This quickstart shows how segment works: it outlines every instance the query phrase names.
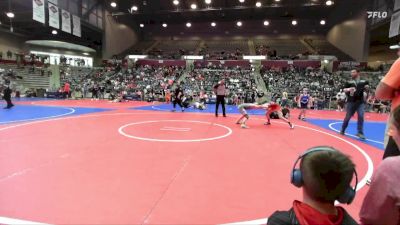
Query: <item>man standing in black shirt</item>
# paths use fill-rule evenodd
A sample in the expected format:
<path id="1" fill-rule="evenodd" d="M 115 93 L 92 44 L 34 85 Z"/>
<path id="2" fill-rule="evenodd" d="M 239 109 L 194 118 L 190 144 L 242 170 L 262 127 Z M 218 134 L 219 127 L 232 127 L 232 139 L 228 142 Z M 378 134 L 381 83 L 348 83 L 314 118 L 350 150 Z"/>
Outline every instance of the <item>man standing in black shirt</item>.
<path id="1" fill-rule="evenodd" d="M 11 97 L 12 91 L 8 85 L 4 90 L 3 93 L 3 99 L 7 102 L 7 106 L 3 109 L 9 109 L 13 107 L 14 106 L 11 101 Z"/>
<path id="2" fill-rule="evenodd" d="M 214 91 L 216 95 L 217 99 L 216 98 L 216 103 L 215 116 L 218 117 L 218 112 L 220 103 L 222 105 L 223 117 L 226 117 L 225 100 L 226 92 L 225 81 L 223 80 L 221 80 L 218 84 L 214 86 Z"/>
<path id="3" fill-rule="evenodd" d="M 173 109 L 172 111 L 175 112 L 176 110 L 176 105 L 178 104 L 181 108 L 182 112 L 184 112 L 184 108 L 182 104 L 182 97 L 184 96 L 183 91 L 180 86 L 180 84 L 178 84 L 174 92 Z"/>
<path id="4" fill-rule="evenodd" d="M 367 92 L 369 88 L 369 84 L 368 81 L 362 80 L 360 78 L 360 72 L 357 70 L 352 70 L 351 72 L 352 80 L 348 81 L 345 86 L 344 90 L 347 96 L 347 104 L 346 109 L 347 113 L 343 123 L 342 129 L 340 133 L 344 136 L 347 127 L 352 116 L 357 112 L 358 116 L 358 123 L 357 127 L 358 131 L 357 136 L 361 139 L 365 140 L 365 137 L 363 131 L 364 116 L 365 108 L 365 99 Z"/>

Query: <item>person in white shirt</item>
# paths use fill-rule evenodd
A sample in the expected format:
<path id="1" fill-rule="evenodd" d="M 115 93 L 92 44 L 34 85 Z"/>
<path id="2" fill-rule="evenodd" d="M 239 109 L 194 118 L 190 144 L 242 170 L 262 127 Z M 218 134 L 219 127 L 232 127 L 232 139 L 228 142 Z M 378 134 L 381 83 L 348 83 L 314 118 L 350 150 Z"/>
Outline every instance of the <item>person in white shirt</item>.
<path id="1" fill-rule="evenodd" d="M 343 111 L 344 109 L 345 104 L 346 100 L 346 95 L 342 88 L 340 91 L 341 92 L 338 92 L 336 96 L 337 100 L 337 111 Z"/>

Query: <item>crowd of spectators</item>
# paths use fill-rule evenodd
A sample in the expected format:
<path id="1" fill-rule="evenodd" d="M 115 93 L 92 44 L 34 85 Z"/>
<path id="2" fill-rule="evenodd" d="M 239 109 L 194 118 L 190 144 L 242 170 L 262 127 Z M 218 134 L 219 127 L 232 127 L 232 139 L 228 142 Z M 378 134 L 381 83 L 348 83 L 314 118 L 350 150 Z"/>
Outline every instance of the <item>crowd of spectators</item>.
<path id="1" fill-rule="evenodd" d="M 71 85 L 72 97 L 78 98 L 107 99 L 113 101 L 134 100 L 158 101 L 164 98 L 165 94 L 165 90 L 169 89 L 182 74 L 184 70 L 180 67 L 164 67 L 138 66 L 132 68 L 116 71 L 115 68 L 99 68 L 95 70 L 91 70 L 71 71 L 71 67 L 62 73 L 62 81 L 65 85 L 67 83 Z M 62 92 L 63 88 L 59 90 Z"/>
<path id="2" fill-rule="evenodd" d="M 274 101 L 281 102 L 282 92 L 287 92 L 289 96 L 289 106 L 296 107 L 297 103 L 297 99 L 301 91 L 306 87 L 312 98 L 312 108 L 317 109 L 336 108 L 340 95 L 339 95 L 350 75 L 348 72 L 341 71 L 333 73 L 329 73 L 323 70 L 310 68 L 302 69 L 292 67 L 287 69 L 275 68 L 262 69 L 261 74 L 271 94 Z M 374 96 L 374 91 L 372 88 L 369 93 L 366 93 L 367 111 L 386 112 L 389 104 L 388 102 L 377 100 Z M 376 87 L 384 74 L 370 73 L 364 73 L 361 78 L 369 81 L 371 87 Z"/>
<path id="3" fill-rule="evenodd" d="M 161 101 L 166 101 L 171 100 L 171 94 L 173 91 L 173 86 L 176 82 L 185 72 L 185 68 L 172 66 L 168 67 L 137 66 L 129 69 L 121 70 L 117 72 L 114 68 L 99 68 L 92 70 L 84 68 L 79 68 L 69 67 L 63 68 L 61 72 L 62 84 L 67 84 L 71 86 L 71 97 L 78 98 L 109 99 L 113 101 L 128 100 Z M 239 104 L 245 102 L 254 102 L 257 94 L 256 85 L 253 72 L 250 70 L 243 70 L 239 68 L 232 69 L 214 68 L 194 69 L 187 73 L 186 77 L 180 81 L 181 87 L 184 91 L 185 97 L 191 101 L 195 101 L 200 96 L 206 97 L 207 101 L 211 103 L 215 100 L 215 95 L 213 92 L 213 86 L 220 80 L 225 80 L 227 89 L 227 104 Z M 64 92 L 64 86 L 57 90 L 52 88 L 51 92 Z"/>
<path id="4" fill-rule="evenodd" d="M 227 104 L 239 104 L 242 102 L 254 102 L 256 94 L 256 86 L 254 76 L 250 70 L 232 69 L 231 70 L 225 69 L 197 69 L 190 72 L 186 78 L 182 83 L 182 87 L 186 95 L 195 98 L 201 94 L 206 94 L 209 100 L 215 100 L 215 93 L 213 93 L 213 88 L 216 83 L 221 80 L 225 80 L 226 84 L 227 92 Z"/>
<path id="5" fill-rule="evenodd" d="M 165 67 L 137 66 L 132 68 L 120 70 L 113 68 L 100 68 L 93 70 L 85 68 L 68 68 L 61 71 L 62 82 L 71 84 L 72 97 L 78 98 L 85 97 L 91 97 L 95 99 L 103 98 L 112 100 L 131 99 L 151 101 L 165 101 L 167 95 L 173 92 L 172 87 L 176 80 L 183 75 L 186 69 L 178 67 Z M 344 110 L 340 106 L 345 100 L 341 91 L 349 76 L 347 72 L 340 71 L 335 73 L 329 73 L 323 70 L 310 68 L 302 69 L 292 67 L 287 69 L 277 68 L 265 68 L 261 69 L 261 75 L 271 96 L 271 100 L 281 103 L 283 91 L 288 93 L 287 106 L 296 107 L 299 94 L 306 87 L 312 98 L 311 109 L 333 109 Z M 237 68 L 227 69 L 216 67 L 195 69 L 187 73 L 186 77 L 180 81 L 182 88 L 189 99 L 197 99 L 200 95 L 207 96 L 208 102 L 213 102 L 214 98 L 213 87 L 219 80 L 225 80 L 227 89 L 227 104 L 235 104 L 255 102 L 257 95 L 257 87 L 253 71 Z M 373 88 L 369 93 L 366 93 L 367 111 L 386 113 L 391 105 L 387 102 L 375 98 Z M 362 78 L 369 81 L 372 87 L 376 87 L 383 74 L 372 73 L 366 73 Z"/>

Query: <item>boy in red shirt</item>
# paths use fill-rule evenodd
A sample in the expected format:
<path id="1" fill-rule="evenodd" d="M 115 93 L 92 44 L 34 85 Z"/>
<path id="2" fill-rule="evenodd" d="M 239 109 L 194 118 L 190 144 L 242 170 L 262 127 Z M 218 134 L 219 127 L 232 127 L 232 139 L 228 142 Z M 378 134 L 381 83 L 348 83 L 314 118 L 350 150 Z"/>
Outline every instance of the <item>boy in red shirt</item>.
<path id="1" fill-rule="evenodd" d="M 302 187 L 303 191 L 303 201 L 293 201 L 293 207 L 288 211 L 277 211 L 268 219 L 268 225 L 356 225 L 357 223 L 346 211 L 344 208 L 335 206 L 336 199 L 342 203 L 350 204 L 354 198 L 356 187 L 352 188 L 350 184 L 355 173 L 355 165 L 346 155 L 330 147 L 321 146 L 313 148 L 309 150 L 298 158 L 293 168 L 291 176 L 291 183 L 297 187 Z M 297 162 L 300 162 L 300 168 L 296 169 Z"/>

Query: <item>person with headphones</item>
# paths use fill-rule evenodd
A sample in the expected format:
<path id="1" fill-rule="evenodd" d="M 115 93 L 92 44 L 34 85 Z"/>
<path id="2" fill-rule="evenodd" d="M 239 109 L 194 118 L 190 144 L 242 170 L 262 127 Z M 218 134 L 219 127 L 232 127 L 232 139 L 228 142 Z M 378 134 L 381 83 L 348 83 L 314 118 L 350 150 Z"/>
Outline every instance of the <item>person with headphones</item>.
<path id="1" fill-rule="evenodd" d="M 291 183 L 295 186 L 303 189 L 303 201 L 293 201 L 293 207 L 288 211 L 276 211 L 268 220 L 268 225 L 340 225 L 355 225 L 358 223 L 341 207 L 335 206 L 335 201 L 345 204 L 351 204 L 355 197 L 357 188 L 358 179 L 354 164 L 350 158 L 334 148 L 326 146 L 321 146 L 312 148 L 305 152 L 296 160 L 291 173 Z M 356 182 L 356 186 L 352 189 L 351 184 L 354 175 Z M 300 163 L 300 167 L 296 169 L 297 163 Z"/>

